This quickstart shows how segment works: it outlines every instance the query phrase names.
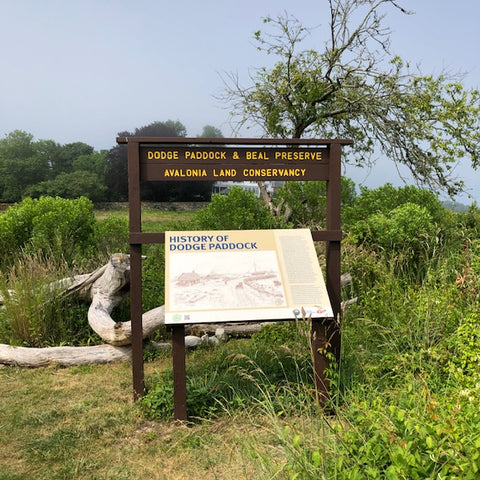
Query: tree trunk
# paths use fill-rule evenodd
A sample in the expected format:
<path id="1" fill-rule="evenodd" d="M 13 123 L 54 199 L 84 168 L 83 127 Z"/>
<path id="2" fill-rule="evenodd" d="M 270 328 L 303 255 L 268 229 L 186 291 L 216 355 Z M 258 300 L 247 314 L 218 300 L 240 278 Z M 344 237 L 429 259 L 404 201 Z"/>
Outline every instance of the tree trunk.
<path id="1" fill-rule="evenodd" d="M 106 344 L 102 345 L 75 347 L 68 346 L 43 348 L 21 347 L 15 347 L 8 345 L 0 344 L 0 365 L 9 365 L 32 368 L 43 367 L 54 364 L 65 367 L 71 366 L 93 364 L 100 364 L 130 360 L 131 358 L 131 347 L 127 346 L 119 347 Z M 146 350 L 164 350 L 172 348 L 170 343 L 153 343 L 146 346 Z"/>

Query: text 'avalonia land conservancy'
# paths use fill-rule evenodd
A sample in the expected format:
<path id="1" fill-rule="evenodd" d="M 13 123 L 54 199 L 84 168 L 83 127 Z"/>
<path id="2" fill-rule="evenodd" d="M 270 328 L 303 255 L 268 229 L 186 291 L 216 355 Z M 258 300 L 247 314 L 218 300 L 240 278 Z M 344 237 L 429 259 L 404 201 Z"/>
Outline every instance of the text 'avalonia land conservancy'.
<path id="1" fill-rule="evenodd" d="M 225 177 L 232 178 L 237 178 L 237 169 L 176 169 L 164 168 L 164 177 L 217 177 L 221 178 Z M 243 177 L 279 177 L 304 177 L 305 175 L 306 169 L 296 168 L 254 168 L 248 169 L 246 168 L 240 171 Z"/>

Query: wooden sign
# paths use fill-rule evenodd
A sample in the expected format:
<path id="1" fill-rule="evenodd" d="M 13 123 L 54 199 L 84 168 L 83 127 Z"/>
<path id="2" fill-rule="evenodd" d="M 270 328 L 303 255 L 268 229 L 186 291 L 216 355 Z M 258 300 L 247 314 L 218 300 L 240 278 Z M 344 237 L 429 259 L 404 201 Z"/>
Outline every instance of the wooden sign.
<path id="1" fill-rule="evenodd" d="M 277 181 L 283 181 L 324 180 L 328 178 L 328 162 L 329 150 L 318 145 L 310 148 L 286 148 L 270 147 L 261 149 L 257 148 L 214 146 L 205 147 L 201 146 L 184 147 L 180 146 L 148 146 L 140 146 L 140 171 L 141 181 L 256 181 L 260 180 Z"/>
<path id="2" fill-rule="evenodd" d="M 142 245 L 148 243 L 163 243 L 167 239 L 167 253 L 171 259 L 175 252 L 185 256 L 187 251 L 205 254 L 209 251 L 219 253 L 222 248 L 211 248 L 210 244 L 244 243 L 245 249 L 253 253 L 255 242 L 260 251 L 273 251 L 277 256 L 276 262 L 266 253 L 265 280 L 267 288 L 271 293 L 272 282 L 279 292 L 269 296 L 268 304 L 253 305 L 255 314 L 281 308 L 278 319 L 291 318 L 291 313 L 307 304 L 312 317 L 311 336 L 315 383 L 319 402 L 323 403 L 328 396 L 329 381 L 324 372 L 330 367 L 325 351 L 331 351 L 339 361 L 340 339 L 339 319 L 341 307 L 340 284 L 340 245 L 342 236 L 340 222 L 341 186 L 341 147 L 353 142 L 342 139 L 327 140 L 317 139 L 259 139 L 131 137 L 117 137 L 117 143 L 127 145 L 128 156 L 130 248 L 130 296 L 132 327 L 132 366 L 134 399 L 144 394 L 142 307 Z M 304 232 L 282 233 L 280 242 L 289 243 L 291 234 L 296 242 L 303 242 L 301 247 L 265 247 L 262 240 L 250 232 L 247 239 L 238 239 L 234 233 L 218 232 L 229 239 L 210 239 L 214 232 L 167 233 L 142 233 L 140 185 L 142 181 L 197 181 L 226 180 L 230 181 L 255 180 L 282 180 L 289 181 L 326 180 L 326 230 L 309 232 L 314 241 L 326 241 L 326 290 L 316 280 L 318 262 L 301 252 L 311 250 L 311 239 L 307 243 Z M 188 272 L 185 267 L 176 267 L 175 259 L 168 274 L 170 285 L 180 282 L 179 297 L 170 297 L 168 324 L 172 330 L 174 382 L 174 418 L 186 421 L 185 324 L 208 312 L 208 318 L 216 318 L 212 312 L 220 310 L 236 319 L 241 316 L 253 320 L 244 304 L 238 306 L 243 315 L 231 314 L 234 309 L 214 308 L 210 296 L 205 307 L 196 296 L 188 306 L 186 285 L 209 273 L 199 268 L 199 272 Z M 258 297 L 251 291 L 262 287 L 252 276 L 255 272 L 255 260 L 250 273 L 239 272 L 236 284 L 219 268 L 219 260 L 215 260 L 217 272 L 211 274 L 223 276 L 224 288 L 237 288 L 253 298 Z M 289 276 L 296 268 L 298 272 L 291 278 L 299 280 L 304 275 L 310 281 L 297 287 Z M 294 295 L 309 294 L 311 288 L 312 297 L 300 299 Z M 217 280 L 210 277 L 207 281 L 212 289 Z M 192 237 L 189 242 L 177 238 L 183 235 Z M 242 295 L 238 291 L 237 299 L 241 304 Z M 235 247 L 232 252 L 240 253 L 240 248 Z M 328 301 L 324 298 L 325 290 L 328 294 Z M 258 266 L 263 265 L 263 259 L 258 261 Z M 171 245 L 177 246 L 169 251 Z"/>

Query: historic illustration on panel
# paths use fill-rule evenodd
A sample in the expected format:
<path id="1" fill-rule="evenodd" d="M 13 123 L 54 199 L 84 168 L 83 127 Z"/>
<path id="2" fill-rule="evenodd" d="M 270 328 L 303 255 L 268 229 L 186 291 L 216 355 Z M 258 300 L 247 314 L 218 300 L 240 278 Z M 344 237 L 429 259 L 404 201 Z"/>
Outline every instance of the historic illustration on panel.
<path id="1" fill-rule="evenodd" d="M 177 258 L 171 262 L 170 282 L 178 288 L 171 289 L 170 306 L 172 311 L 195 310 L 276 307 L 286 305 L 284 289 L 275 251 L 268 251 L 243 252 L 235 251 L 218 253 L 214 252 L 190 253 L 186 255 L 171 253 L 171 258 L 174 254 Z"/>

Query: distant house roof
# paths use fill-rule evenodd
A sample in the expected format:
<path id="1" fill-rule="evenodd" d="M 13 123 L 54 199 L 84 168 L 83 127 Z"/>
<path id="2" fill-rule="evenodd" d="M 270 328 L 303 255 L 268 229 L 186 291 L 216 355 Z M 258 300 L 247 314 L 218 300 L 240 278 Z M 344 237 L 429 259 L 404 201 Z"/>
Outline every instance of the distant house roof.
<path id="1" fill-rule="evenodd" d="M 201 278 L 197 273 L 193 271 L 194 272 L 186 272 L 181 274 L 178 278 L 177 283 L 183 285 L 189 285 L 194 284 L 199 282 Z"/>

